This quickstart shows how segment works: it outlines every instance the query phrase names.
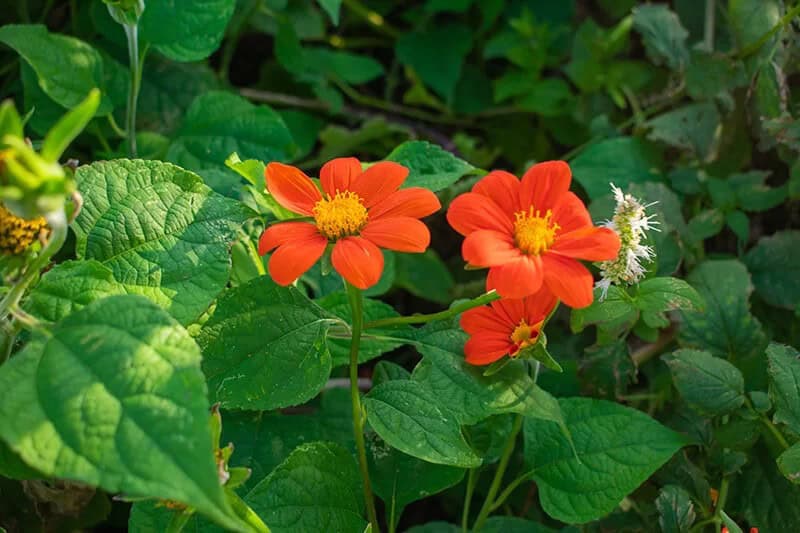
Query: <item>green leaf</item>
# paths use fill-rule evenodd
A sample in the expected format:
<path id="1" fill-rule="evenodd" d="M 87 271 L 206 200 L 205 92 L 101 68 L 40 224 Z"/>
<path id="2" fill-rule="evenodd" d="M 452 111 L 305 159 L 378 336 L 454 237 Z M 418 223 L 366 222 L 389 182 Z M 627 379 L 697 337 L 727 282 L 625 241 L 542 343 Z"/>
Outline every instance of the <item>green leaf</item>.
<path id="1" fill-rule="evenodd" d="M 632 298 L 625 293 L 619 287 L 611 285 L 608 290 L 605 298 L 601 300 L 602 290 L 598 288 L 594 289 L 594 298 L 592 303 L 584 308 L 573 309 L 570 316 L 570 327 L 573 332 L 583 331 L 587 326 L 596 325 L 603 331 L 613 336 L 631 327 L 638 319 L 639 314 Z"/>
<path id="2" fill-rule="evenodd" d="M 734 509 L 746 518 L 748 523 L 759 527 L 759 532 L 768 533 L 776 533 L 800 530 L 800 487 L 790 482 L 778 471 L 774 459 L 761 445 L 751 452 L 750 460 L 741 473 L 731 485 L 731 491 L 726 508 Z"/>
<path id="3" fill-rule="evenodd" d="M 742 243 L 746 243 L 749 239 L 750 229 L 750 221 L 747 215 L 743 212 L 739 210 L 734 210 L 727 213 L 725 218 L 726 224 Z"/>
<path id="4" fill-rule="evenodd" d="M 702 263 L 690 273 L 687 279 L 707 303 L 704 311 L 681 311 L 682 323 L 679 333 L 679 343 L 685 347 L 706 350 L 719 357 L 726 358 L 738 366 L 748 378 L 756 379 L 762 370 L 749 373 L 750 367 L 742 368 L 742 363 L 749 362 L 755 366 L 766 345 L 766 338 L 759 322 L 749 311 L 749 296 L 752 291 L 749 274 L 743 264 L 735 260 L 713 260 Z M 759 369 L 764 366 L 758 362 Z"/>
<path id="5" fill-rule="evenodd" d="M 369 423 L 378 435 L 393 447 L 407 454 L 432 463 L 469 468 L 479 466 L 482 462 L 463 438 L 458 420 L 450 411 L 438 407 L 437 398 L 420 383 L 409 380 L 386 382 L 374 388 L 364 399 L 364 407 Z"/>
<path id="6" fill-rule="evenodd" d="M 744 259 L 751 274 L 757 293 L 771 305 L 788 309 L 793 309 L 800 305 L 800 264 L 797 260 L 797 251 L 800 247 L 800 231 L 781 231 L 767 237 L 762 237 L 753 249 L 748 252 Z"/>
<path id="7" fill-rule="evenodd" d="M 369 464 L 370 477 L 376 494 L 382 499 L 387 507 L 394 505 L 397 509 L 401 509 L 410 503 L 431 496 L 457 484 L 463 479 L 465 470 L 457 467 L 434 464 L 423 461 L 394 449 L 377 436 L 369 435 L 367 457 Z"/>
<path id="8" fill-rule="evenodd" d="M 648 138 L 655 141 L 661 141 L 673 147 L 689 150 L 701 161 L 709 161 L 714 159 L 716 155 L 716 149 L 721 133 L 721 118 L 715 104 L 711 102 L 704 102 L 687 105 L 662 114 L 650 120 L 646 123 L 651 129 Z"/>
<path id="9" fill-rule="evenodd" d="M 314 397 L 323 387 L 329 376 L 331 368 L 331 356 L 325 342 L 326 333 L 332 320 L 328 314 L 292 287 L 281 287 L 266 276 L 261 276 L 245 284 L 226 291 L 219 300 L 213 315 L 203 326 L 197 338 L 204 354 L 203 369 L 207 377 L 212 401 L 221 403 L 222 407 L 255 410 L 268 410 L 300 404 Z"/>
<path id="10" fill-rule="evenodd" d="M 777 462 L 779 468 L 782 474 L 790 481 L 795 484 L 800 484 L 800 443 L 798 443 L 786 450 L 778 457 Z"/>
<path id="11" fill-rule="evenodd" d="M 535 522 L 514 516 L 495 516 L 489 518 L 481 529 L 482 533 L 555 533 L 555 530 Z"/>
<path id="12" fill-rule="evenodd" d="M 744 390 L 744 379 L 740 371 L 730 363 L 705 351 L 683 349 L 673 352 L 665 361 L 670 368 L 675 386 L 688 404 L 702 414 L 710 416 L 716 416 L 731 413 L 743 405 L 745 401 Z"/>
<path id="13" fill-rule="evenodd" d="M 728 182 L 735 193 L 738 204 L 746 211 L 753 212 L 765 211 L 777 206 L 786 200 L 788 187 L 769 187 L 765 182 L 771 172 L 755 170 L 747 172 L 734 174 L 728 178 Z"/>
<path id="14" fill-rule="evenodd" d="M 435 521 L 420 525 L 415 526 L 407 530 L 405 533 L 462 533 L 463 531 L 461 527 L 454 524 L 441 521 Z"/>
<path id="15" fill-rule="evenodd" d="M 686 45 L 688 33 L 681 23 L 677 15 L 665 5 L 659 4 L 652 5 L 641 5 L 633 9 L 633 24 L 635 29 L 641 33 L 648 56 L 652 62 L 658 65 L 664 64 L 671 69 L 680 71 L 685 69 L 689 62 L 689 52 Z"/>
<path id="16" fill-rule="evenodd" d="M 71 109 L 79 105 L 94 88 L 104 88 L 103 63 L 100 54 L 88 44 L 76 38 L 58 34 L 50 34 L 44 25 L 19 25 L 9 24 L 0 28 L 0 41 L 13 48 L 36 73 L 39 88 L 50 98 L 64 108 Z M 111 111 L 112 103 L 104 94 L 103 98 L 96 111 L 98 115 L 106 115 Z"/>
<path id="17" fill-rule="evenodd" d="M 439 146 L 425 141 L 408 141 L 399 145 L 387 156 L 386 160 L 399 163 L 409 168 L 409 175 L 403 186 L 408 187 L 423 187 L 436 192 L 446 188 L 464 176 L 476 172 L 475 167 L 453 155 Z"/>
<path id="18" fill-rule="evenodd" d="M 185 114 L 195 99 L 202 94 L 219 88 L 220 84 L 215 73 L 208 65 L 200 63 L 177 63 L 155 55 L 148 56 L 146 67 L 143 72 L 137 110 L 137 125 L 142 129 L 167 133 L 171 133 L 178 129 Z M 124 90 L 126 96 L 128 88 L 126 83 Z M 174 89 L 180 86 L 180 90 Z"/>
<path id="19" fill-rule="evenodd" d="M 408 291 L 418 297 L 443 304 L 447 304 L 452 300 L 451 291 L 455 282 L 446 265 L 433 249 L 429 249 L 423 254 L 395 254 L 395 285 Z"/>
<path id="20" fill-rule="evenodd" d="M 380 77 L 384 74 L 384 68 L 379 62 L 367 56 L 344 51 L 319 48 L 308 48 L 303 50 L 303 61 L 306 72 L 311 71 L 318 72 L 328 78 L 339 79 L 352 84 L 363 84 Z"/>
<path id="21" fill-rule="evenodd" d="M 634 303 L 641 312 L 645 322 L 652 327 L 663 327 L 669 323 L 664 314 L 665 312 L 677 310 L 700 311 L 704 308 L 704 300 L 694 288 L 685 281 L 677 278 L 667 277 L 659 277 L 646 280 L 639 284 Z"/>
<path id="22" fill-rule="evenodd" d="M 691 242 L 700 243 L 704 240 L 717 235 L 722 229 L 725 223 L 725 217 L 722 211 L 715 208 L 702 211 L 691 219 L 688 224 L 688 236 Z"/>
<path id="23" fill-rule="evenodd" d="M 35 286 L 28 296 L 24 304 L 24 309 L 38 318 L 49 321 L 55 322 L 97 300 L 114 295 L 127 294 L 125 286 L 115 280 L 113 272 L 101 263 L 94 260 L 85 261 L 68 261 L 57 265 L 47 272 Z"/>
<path id="24" fill-rule="evenodd" d="M 755 43 L 778 23 L 781 17 L 781 10 L 780 3 L 775 0 L 729 0 L 728 15 L 733 36 L 738 49 L 741 50 Z M 772 56 L 775 46 L 782 34 L 778 32 L 769 39 L 755 54 L 757 64 Z"/>
<path id="25" fill-rule="evenodd" d="M 525 419 L 524 434 L 526 463 L 533 468 L 542 507 L 553 518 L 569 523 L 585 523 L 610 513 L 622 499 L 639 486 L 687 442 L 686 438 L 668 429 L 639 411 L 610 402 L 585 398 L 559 399 L 566 423 L 574 442 L 574 450 L 555 424 L 531 418 Z"/>
<path id="26" fill-rule="evenodd" d="M 280 116 L 270 108 L 264 105 L 256 106 L 234 94 L 212 91 L 199 96 L 190 106 L 183 123 L 167 154 L 168 160 L 201 174 L 207 179 L 216 179 L 220 187 L 226 186 L 238 188 L 239 178 L 224 165 L 231 152 L 237 152 L 242 159 L 255 159 L 265 161 L 289 161 L 298 150 L 290 133 Z"/>
<path id="27" fill-rule="evenodd" d="M 100 103 L 101 95 L 99 89 L 93 89 L 83 101 L 60 119 L 44 138 L 40 154 L 42 158 L 51 162 L 57 162 L 70 143 L 79 135 L 94 115 Z"/>
<path id="28" fill-rule="evenodd" d="M 236 0 L 183 0 L 176 2 L 169 0 L 147 0 L 145 9 L 140 20 L 139 27 L 140 39 L 151 44 L 162 54 L 176 61 L 199 61 L 211 55 L 219 46 L 236 5 Z"/>
<path id="29" fill-rule="evenodd" d="M 407 379 L 411 379 L 411 373 L 400 365 L 383 359 L 376 364 L 373 370 L 372 382 L 374 386 L 390 381 Z"/>
<path id="30" fill-rule="evenodd" d="M 333 443 L 312 443 L 299 447 L 266 478 L 249 492 L 244 499 L 269 527 L 273 533 L 285 533 L 333 531 L 345 533 L 363 533 L 366 523 L 362 516 L 363 500 L 361 481 L 355 461 L 350 452 Z"/>
<path id="31" fill-rule="evenodd" d="M 404 32 L 397 41 L 395 49 L 396 57 L 400 63 L 411 68 L 418 74 L 422 81 L 448 103 L 452 100 L 458 82 L 465 57 L 472 47 L 472 32 L 468 27 L 458 24 L 439 25 L 435 30 Z"/>
<path id="32" fill-rule="evenodd" d="M 563 425 L 563 420 L 556 400 L 533 382 L 528 373 L 525 362 L 518 360 L 511 361 L 496 372 L 488 376 L 484 375 L 483 368 L 470 365 L 464 360 L 463 347 L 467 337 L 456 319 L 431 323 L 415 332 L 415 346 L 425 358 L 417 366 L 412 375 L 413 380 L 422 384 L 434 394 L 436 405 L 441 405 L 453 412 L 461 424 L 472 425 L 492 415 L 512 412 L 552 421 Z"/>
<path id="33" fill-rule="evenodd" d="M 778 423 L 784 423 L 796 433 L 800 433 L 800 355 L 793 347 L 772 343 L 767 347 L 768 371 L 771 379 L 769 390 L 770 397 L 775 407 L 774 420 Z"/>
<path id="34" fill-rule="evenodd" d="M 168 163 L 138 160 L 117 160 L 109 162 L 98 162 L 78 169 L 75 176 L 86 203 L 72 227 L 76 235 L 76 256 L 81 259 L 95 259 L 111 270 L 115 279 L 125 287 L 126 292 L 143 295 L 165 308 L 184 325 L 190 323 L 206 310 L 211 302 L 227 283 L 231 266 L 228 250 L 239 226 L 253 214 L 241 204 L 215 194 L 194 174 Z"/>
<path id="35" fill-rule="evenodd" d="M 736 87 L 748 83 L 741 64 L 723 54 L 711 54 L 705 51 L 694 49 L 692 53 L 691 62 L 686 71 L 686 88 L 689 95 L 696 100 L 710 99 Z"/>
<path id="36" fill-rule="evenodd" d="M 337 27 L 339 23 L 339 17 L 342 0 L 317 0 L 320 5 L 326 12 L 330 18 L 332 23 Z"/>
<path id="37" fill-rule="evenodd" d="M 0 368 L 0 385 L 5 392 L 0 402 L 0 435 L 27 463 L 49 476 L 75 480 L 131 496 L 170 499 L 187 503 L 227 527 L 238 528 L 220 487 L 213 456 L 206 389 L 200 367 L 200 351 L 187 332 L 163 311 L 142 297 L 126 295 L 106 298 L 77 311 L 53 327 L 48 336 L 37 336 L 23 351 Z"/>
<path id="38" fill-rule="evenodd" d="M 384 335 L 388 337 L 403 337 L 411 331 L 410 326 L 372 329 L 362 335 L 359 350 L 359 362 L 361 363 L 371 360 L 404 344 L 403 340 L 373 338 Z M 349 324 L 351 320 L 351 311 L 346 292 L 337 292 L 328 295 L 316 301 L 319 306 Z M 368 322 L 374 320 L 400 316 L 390 305 L 377 300 L 364 299 L 364 321 Z M 328 337 L 327 341 L 333 360 L 333 366 L 349 365 L 350 339 L 345 339 Z"/>
<path id="39" fill-rule="evenodd" d="M 602 141 L 588 147 L 570 163 L 574 177 L 592 199 L 608 194 L 610 181 L 625 190 L 629 184 L 656 180 L 660 180 L 660 170 L 662 166 L 662 158 L 657 148 L 647 141 L 633 137 L 620 137 Z"/>
<path id="40" fill-rule="evenodd" d="M 659 524 L 663 533 L 688 533 L 692 524 L 694 523 L 696 516 L 694 505 L 688 492 L 679 486 L 673 485 L 668 485 L 663 488 L 659 494 L 655 502 L 656 507 L 659 513 Z"/>

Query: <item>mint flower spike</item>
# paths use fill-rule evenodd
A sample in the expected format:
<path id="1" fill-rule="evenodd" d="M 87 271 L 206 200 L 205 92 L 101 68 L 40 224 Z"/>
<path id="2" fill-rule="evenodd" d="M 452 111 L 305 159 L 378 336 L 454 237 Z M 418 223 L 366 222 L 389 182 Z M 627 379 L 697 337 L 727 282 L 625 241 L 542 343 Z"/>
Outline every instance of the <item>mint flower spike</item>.
<path id="1" fill-rule="evenodd" d="M 658 221 L 654 220 L 655 214 L 647 215 L 645 210 L 658 202 L 644 204 L 632 195 L 623 193 L 621 189 L 610 183 L 616 203 L 614 214 L 611 220 L 605 222 L 603 226 L 612 230 L 619 235 L 621 243 L 619 254 L 615 259 L 598 263 L 601 272 L 601 280 L 597 282 L 595 286 L 601 288 L 601 302 L 607 295 L 607 291 L 611 285 L 630 285 L 638 283 L 646 272 L 643 263 L 649 263 L 656 257 L 652 247 L 642 244 L 647 231 L 660 231 L 658 227 Z"/>

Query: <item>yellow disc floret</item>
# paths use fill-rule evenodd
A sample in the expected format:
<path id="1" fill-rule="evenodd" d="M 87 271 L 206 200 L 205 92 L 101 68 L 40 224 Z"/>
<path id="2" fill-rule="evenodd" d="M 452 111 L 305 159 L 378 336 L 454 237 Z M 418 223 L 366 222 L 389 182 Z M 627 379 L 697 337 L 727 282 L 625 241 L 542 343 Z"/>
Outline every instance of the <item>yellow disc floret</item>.
<path id="1" fill-rule="evenodd" d="M 521 350 L 536 343 L 538 339 L 538 335 L 542 325 L 542 322 L 529 326 L 523 318 L 520 323 L 514 330 L 511 335 L 511 340 L 516 346 L 516 351 L 510 355 L 514 356 Z"/>
<path id="2" fill-rule="evenodd" d="M 9 255 L 17 255 L 25 251 L 39 236 L 42 230 L 46 228 L 46 223 L 43 217 L 32 220 L 28 220 L 15 216 L 0 203 L 0 254 Z"/>
<path id="3" fill-rule="evenodd" d="M 337 192 L 335 196 L 324 198 L 316 203 L 313 209 L 313 213 L 316 225 L 321 234 L 331 240 L 336 240 L 347 236 L 356 235 L 361 231 L 368 221 L 368 213 L 362 199 L 355 193 L 349 191 Z"/>
<path id="4" fill-rule="evenodd" d="M 540 211 L 531 206 L 528 210 L 515 213 L 514 236 L 518 248 L 524 252 L 531 255 L 539 255 L 549 249 L 555 241 L 555 235 L 560 226 L 552 221 L 552 212 L 548 209 L 543 217 Z"/>

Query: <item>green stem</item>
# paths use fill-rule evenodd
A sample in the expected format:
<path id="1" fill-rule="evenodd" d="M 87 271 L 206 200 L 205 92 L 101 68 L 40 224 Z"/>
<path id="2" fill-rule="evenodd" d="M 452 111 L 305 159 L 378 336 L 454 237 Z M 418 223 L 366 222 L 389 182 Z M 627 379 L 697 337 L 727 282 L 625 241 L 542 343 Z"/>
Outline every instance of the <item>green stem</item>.
<path id="1" fill-rule="evenodd" d="M 533 471 L 528 471 L 515 479 L 501 492 L 492 506 L 490 511 L 494 511 L 502 505 L 519 485 L 528 480 L 533 476 Z"/>
<path id="2" fill-rule="evenodd" d="M 455 316 L 467 310 L 487 304 L 500 298 L 499 294 L 494 291 L 490 291 L 478 297 L 454 306 L 447 310 L 430 314 L 418 314 L 409 316 L 395 317 L 376 320 L 368 322 L 364 325 L 364 329 L 370 329 L 410 324 L 417 324 L 426 323 L 435 320 L 444 320 Z"/>
<path id="3" fill-rule="evenodd" d="M 511 432 L 507 441 L 496 472 L 491 484 L 485 500 L 473 527 L 473 532 L 479 531 L 489 516 L 491 512 L 505 472 L 516 444 L 516 438 L 522 427 L 523 415 L 516 415 Z"/>
<path id="4" fill-rule="evenodd" d="M 165 530 L 165 533 L 180 533 L 185 527 L 194 513 L 187 510 L 183 510 L 185 511 L 175 512 Z"/>
<path id="5" fill-rule="evenodd" d="M 377 30 L 393 38 L 399 37 L 401 32 L 388 24 L 380 14 L 370 9 L 359 1 L 357 0 L 344 0 L 342 3 L 357 15 L 366 21 Z"/>
<path id="6" fill-rule="evenodd" d="M 350 386 L 352 409 L 353 427 L 363 485 L 364 496 L 368 519 L 371 524 L 373 533 L 380 533 L 369 474 L 364 436 L 364 415 L 358 387 L 358 359 L 361 335 L 363 327 L 363 295 L 359 289 L 346 282 L 345 283 L 352 314 L 352 334 L 350 354 Z"/>
<path id="7" fill-rule="evenodd" d="M 478 471 L 476 467 L 469 470 L 466 491 L 463 505 L 462 516 L 462 533 L 468 533 L 468 525 L 471 502 L 477 480 L 477 475 Z"/>
<path id="8" fill-rule="evenodd" d="M 745 397 L 745 403 L 750 411 L 758 415 L 759 418 L 764 425 L 770 432 L 782 448 L 786 451 L 790 446 L 790 445 L 778 427 L 763 413 L 756 410 L 749 399 L 750 398 Z"/>
<path id="9" fill-rule="evenodd" d="M 243 500 L 231 489 L 226 489 L 225 491 L 227 499 L 236 515 L 240 518 L 253 529 L 253 531 L 260 533 L 271 533 L 269 528 L 254 511 L 250 508 L 248 504 Z"/>
<path id="10" fill-rule="evenodd" d="M 19 281 L 10 289 L 0 303 L 0 317 L 6 317 L 17 305 L 24 295 L 29 285 L 38 277 L 40 272 L 49 262 L 51 257 L 62 247 L 67 235 L 67 222 L 63 208 L 59 211 L 46 214 L 45 218 L 51 231 L 50 237 L 47 243 L 36 258 L 27 266 Z"/>
<path id="11" fill-rule="evenodd" d="M 130 75 L 130 83 L 127 103 L 126 116 L 126 131 L 129 142 L 129 152 L 130 156 L 135 158 L 137 156 L 136 135 L 136 110 L 141 80 L 142 66 L 139 55 L 138 32 L 138 24 L 123 24 L 127 40 L 129 57 Z"/>
<path id="12" fill-rule="evenodd" d="M 712 53 L 714 46 L 715 22 L 715 0 L 706 0 L 705 7 L 704 34 L 704 43 L 707 51 Z"/>
<path id="13" fill-rule="evenodd" d="M 789 24 L 794 17 L 800 15 L 800 3 L 788 11 L 778 22 L 775 26 L 765 33 L 757 40 L 739 51 L 736 55 L 739 59 L 743 59 L 759 51 L 773 36 L 784 27 Z"/>
<path id="14" fill-rule="evenodd" d="M 715 508 L 714 517 L 714 521 L 716 532 L 720 533 L 721 527 L 721 519 L 720 515 L 724 508 L 727 498 L 729 490 L 729 478 L 725 475 L 721 481 L 718 499 Z"/>

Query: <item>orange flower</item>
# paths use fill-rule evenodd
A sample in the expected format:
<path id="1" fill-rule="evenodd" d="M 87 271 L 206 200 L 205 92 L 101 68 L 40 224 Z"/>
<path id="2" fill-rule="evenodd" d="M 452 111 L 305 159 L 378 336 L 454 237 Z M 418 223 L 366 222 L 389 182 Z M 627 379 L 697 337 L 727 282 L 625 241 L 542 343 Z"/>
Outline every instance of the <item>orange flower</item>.
<path id="1" fill-rule="evenodd" d="M 379 247 L 404 252 L 424 252 L 429 245 L 430 235 L 428 228 L 418 219 L 431 214 L 441 207 L 437 197 L 429 190 L 415 187 L 398 190 L 408 175 L 408 169 L 394 162 L 378 162 L 363 171 L 357 158 L 338 158 L 328 162 L 320 169 L 321 192 L 310 178 L 297 168 L 279 163 L 268 163 L 265 172 L 267 190 L 279 204 L 293 212 L 313 218 L 315 222 L 290 221 L 272 225 L 265 230 L 259 241 L 259 253 L 263 255 L 276 248 L 269 261 L 269 273 L 278 284 L 287 285 L 293 282 L 311 267 L 322 255 L 329 244 L 333 244 L 331 259 L 333 267 L 352 285 L 364 290 L 378 282 L 383 269 L 383 256 Z"/>
<path id="2" fill-rule="evenodd" d="M 471 336 L 464 348 L 467 363 L 475 365 L 487 365 L 507 355 L 514 357 L 520 350 L 536 343 L 544 321 L 556 304 L 556 297 L 546 290 L 522 299 L 502 299 L 491 302 L 489 306 L 477 307 L 464 312 L 461 317 L 460 324 L 463 330 Z"/>
<path id="3" fill-rule="evenodd" d="M 508 172 L 493 171 L 476 183 L 471 192 L 460 195 L 452 203 L 446 216 L 453 228 L 466 237 L 462 247 L 462 255 L 469 264 L 478 267 L 490 267 L 486 286 L 496 289 L 502 297 L 521 298 L 535 293 L 544 285 L 568 306 L 575 308 L 588 306 L 593 300 L 593 279 L 591 274 L 578 260 L 600 261 L 614 259 L 620 248 L 620 239 L 611 229 L 594 227 L 582 201 L 570 191 L 571 171 L 564 161 L 551 161 L 533 165 L 520 180 Z"/>

